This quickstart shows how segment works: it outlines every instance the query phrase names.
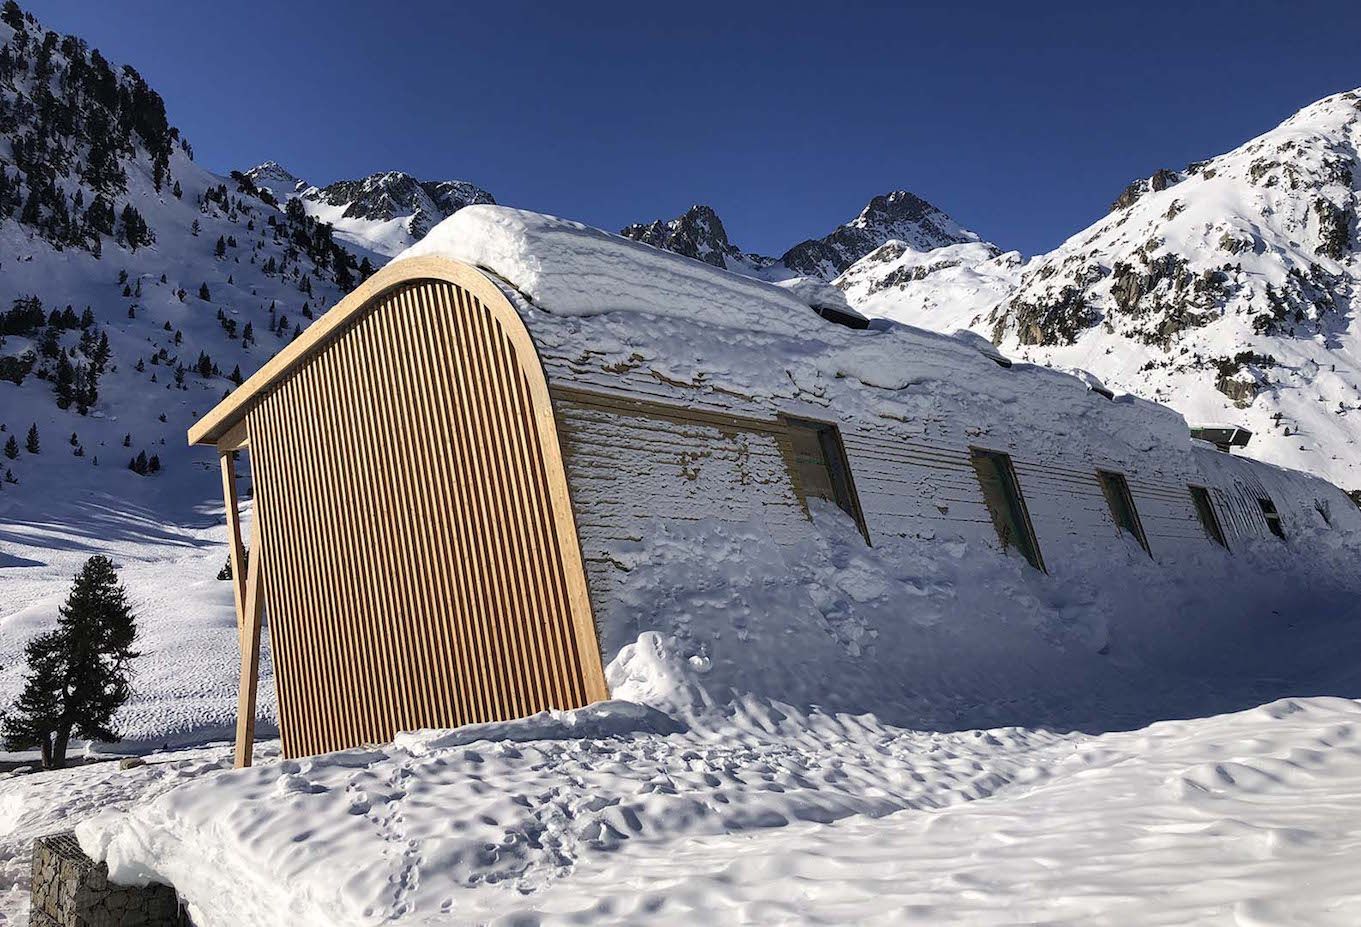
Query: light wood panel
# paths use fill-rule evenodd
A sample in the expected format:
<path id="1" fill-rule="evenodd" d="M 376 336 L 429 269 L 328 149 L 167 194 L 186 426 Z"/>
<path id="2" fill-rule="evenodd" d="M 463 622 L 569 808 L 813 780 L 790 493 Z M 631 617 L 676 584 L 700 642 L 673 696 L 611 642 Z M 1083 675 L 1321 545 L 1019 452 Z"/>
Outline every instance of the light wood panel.
<path id="1" fill-rule="evenodd" d="M 424 279 L 391 288 L 260 393 L 245 412 L 267 567 L 263 574 L 284 751 L 294 757 L 390 739 L 399 730 L 513 718 L 552 708 L 573 708 L 607 696 L 577 537 L 547 387 L 527 332 L 508 304 L 493 306 L 448 280 Z"/>
<path id="2" fill-rule="evenodd" d="M 262 574 L 264 557 L 260 542 L 261 535 L 258 507 L 252 514 L 251 541 L 252 554 L 247 571 L 244 608 L 241 614 L 243 622 L 240 632 L 240 668 L 235 750 L 235 767 L 249 767 L 252 763 L 258 687 L 261 631 L 263 611 Z"/>
<path id="3" fill-rule="evenodd" d="M 244 567 L 245 557 L 241 534 L 238 499 L 236 486 L 235 453 L 229 450 L 219 454 L 224 502 L 228 532 L 229 562 L 231 568 L 234 602 L 239 638 L 244 626 L 246 578 Z"/>

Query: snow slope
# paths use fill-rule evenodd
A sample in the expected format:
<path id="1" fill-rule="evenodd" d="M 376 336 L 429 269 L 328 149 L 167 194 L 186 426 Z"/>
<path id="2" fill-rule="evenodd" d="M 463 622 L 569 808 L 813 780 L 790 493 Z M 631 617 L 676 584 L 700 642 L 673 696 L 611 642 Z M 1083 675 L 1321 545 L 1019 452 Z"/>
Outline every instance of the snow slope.
<path id="1" fill-rule="evenodd" d="M 1060 735 L 1011 728 L 935 735 L 872 727 L 854 718 L 785 746 L 769 733 L 728 743 L 692 730 L 666 734 L 621 711 L 608 726 L 604 710 L 468 732 L 461 741 L 421 734 L 381 753 L 348 752 L 317 761 L 279 763 L 266 747 L 263 765 L 244 773 L 228 772 L 226 748 L 166 754 L 144 768 L 122 771 L 110 764 L 0 781 L 0 867 L 0 923 L 22 924 L 27 872 L 19 863 L 32 836 L 76 824 L 93 847 L 108 842 L 116 860 L 148 855 L 208 902 L 194 905 L 198 924 L 538 923 L 925 923 L 987 925 L 1027 923 L 1349 925 L 1361 917 L 1361 881 L 1353 864 L 1361 825 L 1361 702 L 1334 698 L 1290 698 L 1240 712 L 1101 735 Z M 132 827 L 115 830 L 101 808 L 137 810 Z M 291 841 L 321 821 L 338 821 L 325 840 Z M 180 841 L 192 834 L 207 856 Z M 134 835 L 151 845 L 129 851 Z"/>
<path id="2" fill-rule="evenodd" d="M 1013 292 L 1020 280 L 1024 262 L 1018 251 L 1000 253 L 996 247 L 979 241 L 923 250 L 914 249 L 906 243 L 892 240 L 871 252 L 834 279 L 833 284 L 843 290 L 848 301 L 864 314 L 947 333 L 959 329 L 985 330 L 984 324 L 988 310 Z"/>
<path id="3" fill-rule="evenodd" d="M 990 315 L 995 339 L 1040 362 L 1087 367 L 1110 383 L 1171 403 L 1193 421 L 1243 423 L 1255 433 L 1247 453 L 1262 459 L 1318 473 L 1347 488 L 1361 488 L 1361 344 L 1356 319 L 1361 303 L 1361 241 L 1355 232 L 1361 204 L 1361 94 L 1350 92 L 1329 97 L 1305 108 L 1273 130 L 1228 153 L 1146 184 L 1147 191 L 1028 267 L 1019 289 Z"/>
<path id="4" fill-rule="evenodd" d="M 0 361 L 32 365 L 19 384 L 0 377 L 0 444 L 15 435 L 19 448 L 13 460 L 0 453 L 0 475 L 10 473 L 16 482 L 0 482 L 0 704 L 8 705 L 20 690 L 25 640 L 52 626 L 72 576 L 91 553 L 106 553 L 117 562 L 141 618 L 137 697 L 118 720 L 129 737 L 145 746 L 218 735 L 231 728 L 236 687 L 235 632 L 228 584 L 214 579 L 226 556 L 215 454 L 185 446 L 186 428 L 235 386 L 231 374 L 249 375 L 348 288 L 336 282 L 340 262 L 325 230 L 308 220 L 297 222 L 228 179 L 201 169 L 180 142 L 170 148 L 160 190 L 145 139 L 131 133 L 114 137 L 125 182 L 107 186 L 117 212 L 131 204 L 145 219 L 156 241 L 133 248 L 123 239 L 123 226 L 85 246 L 48 240 L 44 206 L 35 225 L 21 209 L 0 217 L 0 312 L 18 298 L 39 297 L 45 309 L 92 315 L 88 330 L 44 324 L 34 331 L 0 337 Z M 77 367 L 93 362 L 80 343 L 85 333 L 107 336 L 110 353 L 95 399 L 83 413 L 77 403 L 60 409 L 53 379 L 59 360 L 42 352 L 47 338 Z M 0 90 L 5 105 L 40 94 L 37 62 L 46 32 L 30 20 L 21 31 L 0 22 L 0 42 L 13 54 L 22 44 L 24 64 Z M 77 39 L 53 41 L 48 91 L 88 115 L 100 111 L 68 73 L 95 58 Z M 56 137 L 68 156 L 55 185 L 68 206 L 79 193 L 88 206 L 96 193 L 82 177 L 88 142 L 84 137 Z M 22 108 L 21 132 L 0 137 L 0 167 L 26 200 L 32 187 L 15 156 L 12 139 L 50 125 Z M 127 466 L 138 453 L 159 458 L 160 472 L 138 475 Z M 40 432 L 39 453 L 23 449 L 31 424 Z M 63 166 L 53 158 L 33 171 Z M 349 255 L 344 273 L 358 276 Z"/>

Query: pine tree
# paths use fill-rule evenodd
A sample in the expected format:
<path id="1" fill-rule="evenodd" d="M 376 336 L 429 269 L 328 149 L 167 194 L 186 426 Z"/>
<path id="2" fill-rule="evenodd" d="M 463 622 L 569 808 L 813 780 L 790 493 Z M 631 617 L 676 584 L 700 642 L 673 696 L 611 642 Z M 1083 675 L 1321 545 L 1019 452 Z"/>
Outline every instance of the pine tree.
<path id="1" fill-rule="evenodd" d="M 209 301 L 211 298 L 210 291 L 205 281 L 201 285 L 198 296 L 202 301 Z"/>
<path id="2" fill-rule="evenodd" d="M 76 576 L 65 604 L 59 610 L 57 629 L 32 639 L 25 648 L 28 670 L 22 692 L 11 713 L 6 715 L 1 726 L 5 749 L 20 750 L 40 746 L 44 769 L 63 768 L 70 736 L 113 743 L 121 739 L 112 726 L 113 716 L 130 696 L 131 661 L 139 655 L 132 649 L 137 636 L 136 621 L 112 562 L 103 555 L 90 558 Z"/>
<path id="3" fill-rule="evenodd" d="M 183 193 L 180 182 L 177 180 L 173 183 L 172 192 L 173 196 L 178 199 L 182 197 Z"/>
<path id="4" fill-rule="evenodd" d="M 58 359 L 58 364 L 55 376 L 54 384 L 57 406 L 62 409 L 69 408 L 75 396 L 75 371 L 63 351 Z"/>
<path id="5" fill-rule="evenodd" d="M 215 256 L 219 258 L 225 257 L 226 251 L 226 244 L 225 239 L 220 235 L 215 246 Z"/>
<path id="6" fill-rule="evenodd" d="M 36 454 L 40 453 L 40 448 L 39 433 L 35 422 L 30 428 L 27 434 L 26 445 L 27 452 L 31 454 Z"/>
<path id="7" fill-rule="evenodd" d="M 19 446 L 16 437 L 11 434 L 5 444 L 4 449 L 4 453 L 5 457 L 12 460 L 17 458 L 19 454 Z"/>

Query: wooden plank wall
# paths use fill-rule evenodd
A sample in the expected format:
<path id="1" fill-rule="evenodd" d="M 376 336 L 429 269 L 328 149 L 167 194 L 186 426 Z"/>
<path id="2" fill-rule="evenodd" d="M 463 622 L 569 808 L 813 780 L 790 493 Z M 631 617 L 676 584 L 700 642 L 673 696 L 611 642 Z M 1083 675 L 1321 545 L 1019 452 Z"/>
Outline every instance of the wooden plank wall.
<path id="1" fill-rule="evenodd" d="M 517 340 L 495 314 L 464 290 L 444 281 L 425 281 L 390 292 L 262 399 L 247 416 L 266 561 L 266 595 L 284 752 L 292 757 L 391 739 L 397 731 L 524 716 L 551 707 L 571 709 L 605 694 L 579 560 L 575 587 L 564 545 L 575 553 L 555 437 L 545 446 L 543 409 L 535 409 L 524 353 L 528 335 Z M 561 490 L 560 511 L 554 510 L 555 485 Z"/>
<path id="2" fill-rule="evenodd" d="M 626 568 L 610 552 L 619 545 L 637 543 L 664 521 L 768 519 L 778 540 L 793 542 L 810 531 L 796 478 L 778 457 L 780 423 L 774 409 L 747 398 L 727 429 L 712 424 L 724 418 L 712 395 L 680 412 L 675 390 L 651 388 L 624 373 L 611 394 L 602 383 L 590 381 L 591 398 L 583 399 L 574 387 L 555 386 L 555 403 L 593 598 L 602 616 L 611 608 L 616 587 Z M 1036 450 L 982 437 L 972 443 L 1011 454 L 1042 552 L 1061 564 L 1064 552 L 1097 545 L 1135 557 L 1148 556 L 1115 523 L 1097 475 L 1098 468 L 1125 474 L 1154 558 L 1175 558 L 1186 550 L 1212 544 L 1198 521 L 1187 483 L 1200 481 L 1151 457 L 1137 469 L 1120 462 Z M 1000 547 L 960 425 L 960 441 L 923 435 L 915 424 L 883 420 L 871 424 L 842 420 L 839 425 L 871 539 L 957 536 Z M 1242 536 L 1262 536 L 1267 529 L 1235 467 L 1222 471 L 1212 457 L 1214 479 L 1209 482 L 1227 533 L 1233 517 Z M 738 438 L 734 423 L 740 420 L 747 432 Z M 699 416 L 687 424 L 684 414 Z"/>
<path id="3" fill-rule="evenodd" d="M 554 403 L 592 601 L 603 630 L 629 625 L 616 615 L 618 582 L 627 568 L 619 559 L 619 551 L 641 541 L 661 523 L 691 523 L 705 518 L 732 523 L 763 521 L 777 541 L 790 542 L 808 529 L 807 515 L 787 467 L 788 438 L 781 422 L 744 420 L 636 401 L 636 397 L 596 394 L 574 390 L 554 390 Z M 626 641 L 601 640 L 606 656 Z"/>

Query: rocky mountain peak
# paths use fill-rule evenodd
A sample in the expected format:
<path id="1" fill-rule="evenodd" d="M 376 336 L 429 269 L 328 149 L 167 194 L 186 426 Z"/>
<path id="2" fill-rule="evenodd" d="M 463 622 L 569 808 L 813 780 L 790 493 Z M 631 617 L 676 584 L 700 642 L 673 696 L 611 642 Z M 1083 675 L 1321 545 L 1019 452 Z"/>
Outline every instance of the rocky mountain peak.
<path id="1" fill-rule="evenodd" d="M 798 274 L 833 279 L 859 260 L 889 241 L 897 240 L 910 249 L 923 252 L 955 244 L 980 241 L 978 235 L 964 228 L 938 208 L 909 191 L 897 190 L 872 198 L 856 217 L 820 239 L 811 239 L 794 246 L 781 257 L 780 262 Z"/>
<path id="2" fill-rule="evenodd" d="M 243 172 L 258 188 L 269 190 L 276 198 L 281 199 L 292 195 L 306 188 L 307 184 L 294 174 L 275 161 L 269 160 Z"/>
<path id="3" fill-rule="evenodd" d="M 274 161 L 266 161 L 244 173 L 260 188 L 267 190 L 281 202 L 291 198 L 299 199 L 309 215 L 333 224 L 342 240 L 382 256 L 391 256 L 423 237 L 436 224 L 467 205 L 496 203 L 490 192 L 464 180 L 423 180 L 403 171 L 375 172 L 359 179 L 342 180 L 320 187 L 310 184 Z"/>
<path id="4" fill-rule="evenodd" d="M 420 238 L 436 223 L 461 208 L 475 203 L 494 204 L 496 200 L 486 191 L 466 181 L 422 181 L 407 173 L 399 171 L 375 172 L 359 180 L 341 180 L 318 189 L 313 188 L 304 193 L 305 198 L 343 208 L 343 218 L 387 221 L 400 216 L 412 216 L 411 232 L 415 237 Z"/>
<path id="5" fill-rule="evenodd" d="M 741 253 L 729 240 L 722 222 L 713 207 L 697 203 L 680 216 L 669 220 L 655 220 L 651 223 L 630 225 L 619 232 L 622 236 L 705 262 L 717 267 L 727 268 L 729 259 Z"/>
<path id="6" fill-rule="evenodd" d="M 955 244 L 981 242 L 978 235 L 965 229 L 938 208 L 908 191 L 899 190 L 874 197 L 854 218 L 822 238 L 803 241 L 777 259 L 743 251 L 729 240 L 725 227 L 715 211 L 707 205 L 695 205 L 677 218 L 630 225 L 621 231 L 620 235 L 747 275 L 773 280 L 804 276 L 831 281 L 861 258 L 892 240 L 901 247 L 923 252 Z"/>

